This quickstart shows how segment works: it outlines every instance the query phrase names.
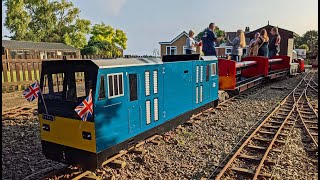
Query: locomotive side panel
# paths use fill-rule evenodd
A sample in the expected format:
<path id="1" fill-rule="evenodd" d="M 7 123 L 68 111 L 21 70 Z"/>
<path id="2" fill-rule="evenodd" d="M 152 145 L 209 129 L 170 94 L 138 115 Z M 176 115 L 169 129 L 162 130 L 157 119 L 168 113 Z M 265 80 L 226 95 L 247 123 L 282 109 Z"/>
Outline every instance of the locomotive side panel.
<path id="1" fill-rule="evenodd" d="M 164 64 L 164 90 L 163 88 L 164 94 L 164 115 L 165 121 L 169 120 L 175 117 L 193 109 L 193 93 L 194 95 L 193 88 L 192 80 L 193 72 L 193 61 L 186 61 L 184 62 L 172 62 Z"/>
<path id="2" fill-rule="evenodd" d="M 95 123 L 97 142 L 97 152 L 100 152 L 125 141 L 132 138 L 132 143 L 136 143 L 134 137 L 159 125 L 162 123 L 163 96 L 162 95 L 163 83 L 162 65 L 149 65 L 145 66 L 132 66 L 116 68 L 99 69 L 98 78 L 102 76 L 104 77 L 104 88 L 101 87 L 101 82 L 97 82 L 97 96 L 99 93 L 99 89 L 105 89 L 106 96 L 103 100 L 96 97 L 97 101 L 95 103 Z M 121 81 L 122 85 L 118 86 Z"/>
<path id="3" fill-rule="evenodd" d="M 193 109 L 195 109 L 213 101 L 215 101 L 218 97 L 218 84 L 219 86 L 218 79 L 218 65 L 217 60 L 207 60 L 203 61 L 194 61 L 193 68 L 194 66 L 193 77 L 193 81 L 191 82 L 193 85 L 193 105 L 194 103 Z"/>

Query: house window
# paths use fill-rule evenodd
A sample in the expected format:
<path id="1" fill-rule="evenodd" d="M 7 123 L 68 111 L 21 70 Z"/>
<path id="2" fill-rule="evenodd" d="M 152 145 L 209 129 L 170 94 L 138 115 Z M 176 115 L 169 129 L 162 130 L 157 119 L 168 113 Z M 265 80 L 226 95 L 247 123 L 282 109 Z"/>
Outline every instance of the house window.
<path id="1" fill-rule="evenodd" d="M 211 66 L 211 76 L 215 76 L 216 74 L 216 63 L 212 63 Z"/>
<path id="2" fill-rule="evenodd" d="M 176 55 L 177 53 L 177 47 L 175 46 L 167 46 L 166 49 L 166 55 Z"/>
<path id="3" fill-rule="evenodd" d="M 112 74 L 108 74 L 108 81 L 109 93 L 108 95 L 109 99 L 122 96 L 124 95 L 123 84 L 123 73 L 116 73 Z"/>
<path id="4" fill-rule="evenodd" d="M 247 55 L 247 48 L 243 48 L 243 55 Z"/>
<path id="5" fill-rule="evenodd" d="M 232 48 L 225 48 L 225 54 L 231 54 Z"/>
<path id="6" fill-rule="evenodd" d="M 186 48 L 187 50 L 186 46 L 183 46 L 183 54 L 186 54 Z"/>

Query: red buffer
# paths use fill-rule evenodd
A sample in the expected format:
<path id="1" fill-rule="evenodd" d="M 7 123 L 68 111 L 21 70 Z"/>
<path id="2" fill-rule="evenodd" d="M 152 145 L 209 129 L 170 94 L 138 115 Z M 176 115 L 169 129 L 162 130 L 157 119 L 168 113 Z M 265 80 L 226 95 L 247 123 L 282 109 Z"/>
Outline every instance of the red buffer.
<path id="1" fill-rule="evenodd" d="M 299 64 L 298 72 L 301 73 L 301 72 L 305 72 L 305 68 L 304 59 L 299 59 L 301 58 L 297 59 L 294 59 L 294 62 Z"/>
<path id="2" fill-rule="evenodd" d="M 262 57 L 250 56 L 252 57 L 247 57 L 242 59 L 241 62 L 236 62 L 232 60 L 229 60 L 221 58 L 218 59 L 219 67 L 219 89 L 222 90 L 237 90 L 241 91 L 251 87 L 259 80 L 264 76 L 267 74 L 267 58 L 263 59 L 263 57 Z M 237 74 L 237 71 L 241 73 Z"/>

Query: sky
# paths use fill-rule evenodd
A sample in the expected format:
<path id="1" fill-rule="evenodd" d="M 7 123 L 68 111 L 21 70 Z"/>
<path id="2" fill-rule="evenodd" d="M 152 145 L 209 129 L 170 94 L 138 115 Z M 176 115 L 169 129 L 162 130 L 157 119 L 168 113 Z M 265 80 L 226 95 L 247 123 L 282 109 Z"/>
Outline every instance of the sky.
<path id="1" fill-rule="evenodd" d="M 103 22 L 108 25 L 126 32 L 128 38 L 127 47 L 123 54 L 138 55 L 152 55 L 155 48 L 160 49 L 159 42 L 170 41 L 180 34 L 183 30 L 187 32 L 192 29 L 197 33 L 207 27 L 210 22 L 214 22 L 221 29 L 227 31 L 236 31 L 238 28 L 243 30 L 248 26 L 252 31 L 268 24 L 268 20 L 270 24 L 285 29 L 290 30 L 302 36 L 307 30 L 318 30 L 318 0 L 241 0 L 163 0 L 73 0 L 74 5 L 81 10 L 80 17 L 89 20 L 94 24 Z M 4 26 L 5 14 L 6 8 L 2 2 L 2 36 L 11 34 Z"/>

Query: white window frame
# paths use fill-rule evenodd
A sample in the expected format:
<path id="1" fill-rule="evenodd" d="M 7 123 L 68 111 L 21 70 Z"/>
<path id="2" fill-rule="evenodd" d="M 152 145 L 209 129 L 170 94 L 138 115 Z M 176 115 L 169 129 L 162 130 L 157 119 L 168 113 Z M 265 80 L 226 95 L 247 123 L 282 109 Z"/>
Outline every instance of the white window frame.
<path id="1" fill-rule="evenodd" d="M 177 46 L 166 46 L 166 55 L 176 55 L 177 53 Z M 175 54 L 171 54 L 171 49 L 175 49 Z M 170 54 L 168 54 L 168 48 L 170 48 Z"/>
<path id="2" fill-rule="evenodd" d="M 187 47 L 185 46 L 183 46 L 183 54 L 186 54 L 186 51 Z"/>
<path id="3" fill-rule="evenodd" d="M 225 53 L 226 55 L 230 55 L 232 51 L 232 47 L 225 47 Z M 230 53 L 227 53 L 227 50 L 230 50 Z"/>
<path id="4" fill-rule="evenodd" d="M 124 78 L 123 73 L 112 73 L 107 75 L 107 79 L 108 85 L 107 83 L 108 91 L 108 99 L 116 98 L 119 97 L 124 96 Z M 109 78 L 111 75 L 114 82 L 114 76 L 118 75 L 116 76 L 118 76 L 118 92 L 119 94 L 117 95 L 110 96 L 109 89 L 110 86 L 109 85 L 110 81 L 109 83 Z M 122 75 L 122 94 L 120 94 L 120 90 L 119 85 L 119 75 Z M 113 94 L 114 92 L 115 94 L 114 83 L 112 83 L 113 90 Z"/>
<path id="5" fill-rule="evenodd" d="M 211 63 L 210 66 L 210 70 L 211 76 L 216 76 L 217 70 L 217 63 Z M 213 74 L 212 68 L 213 70 L 213 66 L 215 66 L 215 71 Z"/>

